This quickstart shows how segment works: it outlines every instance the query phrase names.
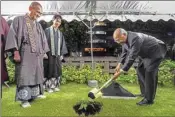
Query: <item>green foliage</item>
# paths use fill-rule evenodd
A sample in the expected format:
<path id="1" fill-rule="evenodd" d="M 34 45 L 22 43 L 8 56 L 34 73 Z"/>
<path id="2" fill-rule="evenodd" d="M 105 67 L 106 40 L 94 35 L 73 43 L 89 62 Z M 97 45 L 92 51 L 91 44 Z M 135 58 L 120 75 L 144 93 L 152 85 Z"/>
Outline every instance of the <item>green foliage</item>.
<path id="1" fill-rule="evenodd" d="M 109 79 L 110 78 L 109 74 L 106 73 L 102 71 L 102 66 L 100 64 L 96 64 L 95 68 L 96 69 L 92 70 L 90 65 L 84 65 L 78 68 L 74 67 L 76 66 L 71 65 L 67 66 L 63 66 L 63 69 L 62 84 L 65 84 L 69 82 L 73 82 L 80 83 L 80 84 L 87 83 L 89 79 L 90 80 L 96 80 L 101 83 L 103 83 Z"/>
<path id="2" fill-rule="evenodd" d="M 136 71 L 133 67 L 131 68 L 130 69 L 127 74 L 124 74 L 120 75 L 120 77 L 116 80 L 120 82 L 131 83 L 137 83 L 137 75 Z"/>
<path id="3" fill-rule="evenodd" d="M 9 83 L 13 83 L 15 81 L 14 77 L 15 75 L 15 65 L 8 59 L 10 58 L 6 59 L 6 64 L 9 77 Z"/>
<path id="4" fill-rule="evenodd" d="M 88 28 L 81 22 L 76 21 L 78 20 L 74 20 L 70 22 L 68 22 L 65 20 L 63 20 L 62 23 L 61 27 L 61 31 L 63 32 L 66 42 L 66 43 L 68 50 L 72 51 L 73 52 L 77 51 L 80 47 L 81 46 L 83 45 L 81 44 L 85 44 L 89 38 L 89 36 L 86 32 L 88 31 Z"/>
<path id="5" fill-rule="evenodd" d="M 70 82 L 74 82 L 82 84 L 87 83 L 88 80 L 96 80 L 100 83 L 103 83 L 110 79 L 111 75 L 103 71 L 102 67 L 100 64 L 96 64 L 94 69 L 93 72 L 90 65 L 84 65 L 78 68 L 76 66 L 70 65 L 63 66 L 62 71 L 63 71 L 62 82 L 60 83 L 65 84 Z M 175 72 L 175 61 L 167 60 L 166 60 L 162 62 L 159 67 L 158 80 L 158 84 L 163 85 L 161 86 L 173 84 L 173 80 L 175 77 L 175 73 L 172 72 Z M 131 83 L 137 83 L 137 76 L 136 72 L 134 68 L 131 68 L 128 72 L 128 74 L 122 75 L 117 79 L 118 82 Z M 9 83 L 14 83 L 15 79 L 14 80 L 15 70 L 15 65 L 8 59 L 6 60 L 9 79 Z"/>
<path id="6" fill-rule="evenodd" d="M 158 84 L 163 85 L 167 85 L 172 84 L 173 80 L 174 77 L 175 79 L 175 73 L 172 72 L 175 70 L 175 61 L 167 60 L 166 60 L 162 62 L 159 67 L 158 80 Z"/>
<path id="7" fill-rule="evenodd" d="M 63 33 L 66 43 L 66 45 L 69 51 L 70 50 L 75 51 L 75 44 L 76 40 L 75 42 L 76 38 L 75 33 L 73 28 L 70 27 L 68 22 L 65 20 L 63 20 L 62 23 L 61 27 L 60 28 L 60 29 Z"/>
<path id="8" fill-rule="evenodd" d="M 110 75 L 108 73 L 104 72 L 101 65 L 100 64 L 96 64 L 95 68 L 92 75 L 93 75 L 93 78 L 93 79 L 99 81 L 97 82 L 103 83 L 110 79 Z M 92 78 L 90 79 L 87 80 L 92 80 Z"/>
<path id="9" fill-rule="evenodd" d="M 173 78 L 175 78 L 175 73 L 172 72 L 175 72 L 175 61 L 169 60 L 166 60 L 162 61 L 162 62 L 159 67 L 158 78 L 158 84 L 162 86 L 166 85 L 170 85 L 173 84 Z M 128 74 L 124 75 L 122 75 L 118 78 L 120 79 L 116 79 L 120 82 L 131 83 L 138 83 L 136 70 L 133 68 L 131 68 L 128 72 Z"/>

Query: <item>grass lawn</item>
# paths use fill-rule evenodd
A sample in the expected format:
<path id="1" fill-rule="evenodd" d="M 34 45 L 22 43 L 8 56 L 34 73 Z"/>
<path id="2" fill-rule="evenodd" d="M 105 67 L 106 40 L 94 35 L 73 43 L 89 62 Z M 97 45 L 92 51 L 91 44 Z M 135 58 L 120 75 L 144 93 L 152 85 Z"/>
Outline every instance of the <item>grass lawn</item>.
<path id="1" fill-rule="evenodd" d="M 85 85 L 72 83 L 68 83 L 70 84 L 62 85 L 61 87 L 61 91 L 56 93 L 50 94 L 46 93 L 44 94 L 48 97 L 45 99 L 39 99 L 35 100 L 32 104 L 32 107 L 24 109 L 19 106 L 19 102 L 14 102 L 15 96 L 15 86 L 11 86 L 10 90 L 9 88 L 3 87 L 2 111 L 2 116 L 77 116 L 72 107 L 76 102 L 82 99 L 87 99 L 87 92 L 92 89 Z M 98 116 L 175 116 L 175 87 L 169 88 L 171 87 L 158 87 L 157 94 L 155 102 L 155 104 L 151 106 L 138 106 L 137 107 L 136 102 L 140 101 L 142 98 L 128 100 L 122 99 L 104 99 L 100 98 L 96 100 L 101 101 L 102 101 L 103 105 L 103 109 L 100 114 L 95 115 Z M 125 85 L 121 85 L 133 93 L 139 93 L 139 89 L 138 85 L 128 84 L 123 84 Z"/>

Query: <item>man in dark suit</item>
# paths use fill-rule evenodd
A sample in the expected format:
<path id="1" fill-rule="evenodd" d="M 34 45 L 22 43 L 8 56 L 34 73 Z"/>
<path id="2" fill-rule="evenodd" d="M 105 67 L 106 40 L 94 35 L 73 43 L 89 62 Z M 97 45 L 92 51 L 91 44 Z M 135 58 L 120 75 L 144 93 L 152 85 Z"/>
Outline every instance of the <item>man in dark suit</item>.
<path id="1" fill-rule="evenodd" d="M 113 37 L 115 41 L 116 42 L 122 45 L 122 53 L 120 63 L 117 65 L 115 74 L 116 78 L 122 73 L 127 72 L 133 64 L 136 58 L 139 57 L 141 58 L 140 61 L 141 64 L 138 66 L 137 71 L 139 75 L 139 76 L 143 76 L 141 78 L 145 90 L 144 91 L 144 99 L 137 103 L 137 105 L 144 105 L 153 104 L 156 92 L 157 85 L 158 79 L 157 81 L 158 68 L 161 62 L 165 56 L 166 54 L 166 45 L 160 40 L 159 40 L 152 36 L 141 33 L 131 32 L 132 31 L 127 31 L 121 28 L 119 28 L 114 31 Z M 128 51 L 130 53 L 127 55 Z M 122 67 L 120 66 L 123 65 Z"/>

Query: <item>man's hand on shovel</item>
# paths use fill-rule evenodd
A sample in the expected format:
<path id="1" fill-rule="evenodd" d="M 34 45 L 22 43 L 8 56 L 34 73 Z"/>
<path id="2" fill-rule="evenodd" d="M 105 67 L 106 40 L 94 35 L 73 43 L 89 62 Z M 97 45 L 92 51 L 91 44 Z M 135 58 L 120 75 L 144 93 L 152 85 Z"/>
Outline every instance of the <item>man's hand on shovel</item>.
<path id="1" fill-rule="evenodd" d="M 121 67 L 121 63 L 118 63 L 115 69 L 115 72 L 119 72 Z"/>
<path id="2" fill-rule="evenodd" d="M 117 79 L 120 75 L 120 74 L 125 73 L 127 73 L 121 69 L 117 71 L 116 71 L 114 75 L 113 80 Z"/>

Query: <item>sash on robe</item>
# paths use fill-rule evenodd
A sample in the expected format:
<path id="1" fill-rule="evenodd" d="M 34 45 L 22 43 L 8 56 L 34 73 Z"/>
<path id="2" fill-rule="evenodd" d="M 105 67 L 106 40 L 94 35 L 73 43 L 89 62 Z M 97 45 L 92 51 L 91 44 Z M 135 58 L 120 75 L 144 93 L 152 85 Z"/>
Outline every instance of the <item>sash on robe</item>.
<path id="1" fill-rule="evenodd" d="M 52 55 L 57 56 L 57 55 L 60 56 L 60 49 L 61 41 L 60 43 L 61 39 L 61 35 L 60 31 L 56 30 L 55 33 L 58 33 L 58 51 L 57 52 L 59 53 L 55 53 L 55 49 L 54 38 L 54 31 L 52 25 L 50 28 L 50 32 L 51 46 L 51 53 Z"/>
<path id="2" fill-rule="evenodd" d="M 32 52 L 36 52 L 36 39 L 35 41 L 34 37 L 31 24 L 30 25 L 30 20 L 28 16 L 26 14 L 25 16 L 26 22 L 29 36 L 30 44 L 31 44 L 31 48 Z"/>

